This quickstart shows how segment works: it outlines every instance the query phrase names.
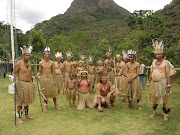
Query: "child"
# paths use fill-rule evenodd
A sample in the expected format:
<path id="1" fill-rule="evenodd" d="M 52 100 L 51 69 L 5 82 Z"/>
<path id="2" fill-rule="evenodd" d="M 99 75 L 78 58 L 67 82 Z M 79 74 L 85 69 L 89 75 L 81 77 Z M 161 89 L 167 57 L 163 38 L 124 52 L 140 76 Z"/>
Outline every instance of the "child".
<path id="1" fill-rule="evenodd" d="M 77 87 L 76 82 L 76 80 L 74 78 L 74 73 L 70 72 L 69 76 L 70 78 L 69 80 L 68 78 L 66 89 L 66 95 L 67 99 L 69 102 L 69 108 L 71 108 L 71 101 L 73 101 L 73 108 L 75 108 L 76 94 Z"/>

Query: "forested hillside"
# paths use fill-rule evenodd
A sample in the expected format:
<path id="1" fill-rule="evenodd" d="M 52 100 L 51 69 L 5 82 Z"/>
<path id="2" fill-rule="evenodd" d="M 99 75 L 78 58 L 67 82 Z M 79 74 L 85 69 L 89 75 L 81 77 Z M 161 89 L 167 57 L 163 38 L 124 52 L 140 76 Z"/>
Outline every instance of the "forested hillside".
<path id="1" fill-rule="evenodd" d="M 31 31 L 27 32 L 25 36 L 18 39 L 19 47 L 23 44 L 31 45 L 35 48 L 33 53 L 37 54 L 32 57 L 36 57 L 38 61 L 42 58 L 42 52 L 46 45 L 50 46 L 53 56 L 56 51 L 62 51 L 65 59 L 65 52 L 69 50 L 73 51 L 74 55 L 73 59 L 76 60 L 80 59 L 80 55 L 84 54 L 87 56 L 92 55 L 96 62 L 100 59 L 105 60 L 105 51 L 110 47 L 113 52 L 113 58 L 117 53 L 121 54 L 122 50 L 127 50 L 132 48 L 137 51 L 137 59 L 142 58 L 146 65 L 150 65 L 154 56 L 152 52 L 152 38 L 156 37 L 164 41 L 165 45 L 165 54 L 170 61 L 177 67 L 180 65 L 179 58 L 180 60 L 180 23 L 179 19 L 180 9 L 180 4 L 179 0 L 174 0 L 169 4 L 165 6 L 162 10 L 155 12 L 150 10 L 146 10 L 134 11 L 132 14 L 125 9 L 119 6 L 112 0 L 74 0 L 68 10 L 64 14 L 60 14 L 42 22 L 35 25 L 35 26 Z"/>

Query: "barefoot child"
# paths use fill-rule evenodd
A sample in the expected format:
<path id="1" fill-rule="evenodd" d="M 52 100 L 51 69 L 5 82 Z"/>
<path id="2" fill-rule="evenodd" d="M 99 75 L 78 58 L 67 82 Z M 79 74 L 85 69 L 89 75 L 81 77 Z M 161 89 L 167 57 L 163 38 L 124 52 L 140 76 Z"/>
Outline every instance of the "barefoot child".
<path id="1" fill-rule="evenodd" d="M 69 75 L 70 79 L 68 79 L 66 89 L 66 93 L 67 99 L 69 102 L 69 108 L 71 108 L 71 101 L 73 101 L 73 108 L 75 108 L 76 94 L 77 87 L 76 82 L 75 78 L 74 80 L 74 75 L 71 71 Z"/>

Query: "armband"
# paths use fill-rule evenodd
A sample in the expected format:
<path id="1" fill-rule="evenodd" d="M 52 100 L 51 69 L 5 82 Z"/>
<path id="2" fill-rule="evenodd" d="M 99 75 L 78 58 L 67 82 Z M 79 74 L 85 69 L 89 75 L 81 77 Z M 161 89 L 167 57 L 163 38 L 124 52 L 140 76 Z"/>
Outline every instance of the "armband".
<path id="1" fill-rule="evenodd" d="M 171 87 L 171 84 L 167 84 L 167 87 Z"/>
<path id="2" fill-rule="evenodd" d="M 101 95 L 97 95 L 97 98 L 102 98 L 102 96 Z"/>
<path id="3" fill-rule="evenodd" d="M 111 92 L 113 88 L 114 90 L 115 86 L 113 84 L 112 87 L 111 86 L 110 90 Z"/>

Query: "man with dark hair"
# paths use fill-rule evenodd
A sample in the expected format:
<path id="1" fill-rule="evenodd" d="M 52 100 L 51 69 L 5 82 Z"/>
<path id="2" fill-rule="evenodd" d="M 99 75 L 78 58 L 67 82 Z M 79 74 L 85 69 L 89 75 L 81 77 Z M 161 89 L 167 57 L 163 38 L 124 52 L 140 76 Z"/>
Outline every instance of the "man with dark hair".
<path id="1" fill-rule="evenodd" d="M 140 59 L 139 62 L 140 66 L 140 70 L 138 78 L 141 83 L 141 79 L 142 81 L 142 89 L 145 90 L 145 84 L 146 72 L 145 74 L 146 70 L 144 69 L 146 69 L 144 64 L 143 63 L 142 59 Z"/>
<path id="2" fill-rule="evenodd" d="M 55 108 L 58 110 L 62 110 L 58 107 L 56 100 L 56 97 L 58 94 L 56 86 L 55 71 L 53 70 L 55 70 L 54 66 L 54 62 L 53 62 L 49 60 L 50 56 L 50 48 L 48 47 L 46 47 L 43 53 L 44 55 L 44 60 L 40 61 L 39 64 L 39 71 L 35 77 L 36 77 L 36 80 L 41 74 L 42 72 L 42 78 L 41 76 L 40 81 L 42 83 L 40 83 L 42 90 L 43 95 L 47 98 L 45 99 L 44 98 L 44 102 L 45 110 L 43 111 L 47 111 L 48 109 L 48 102 L 46 99 L 48 98 L 53 98 Z"/>
<path id="3" fill-rule="evenodd" d="M 94 106 L 97 106 L 97 110 L 101 112 L 103 111 L 103 107 L 112 107 L 112 105 L 115 99 L 116 95 L 115 90 L 115 86 L 109 81 L 108 81 L 105 73 L 103 70 L 103 75 L 100 81 L 97 85 L 97 92 L 94 97 Z"/>
<path id="4" fill-rule="evenodd" d="M 128 63 L 127 64 L 126 71 L 126 75 L 128 79 L 128 84 L 127 89 L 125 93 L 125 94 L 128 99 L 129 103 L 127 107 L 132 107 L 132 104 L 133 100 L 137 100 L 138 108 L 140 110 L 142 110 L 141 105 L 141 100 L 142 90 L 139 82 L 137 78 L 139 74 L 140 66 L 140 64 L 139 63 L 135 61 L 136 53 L 134 50 L 128 50 L 128 53 L 130 62 Z"/>
<path id="5" fill-rule="evenodd" d="M 23 111 L 25 111 L 25 118 L 27 119 L 34 120 L 34 118 L 30 116 L 29 115 L 29 104 L 32 104 L 34 102 L 35 98 L 35 89 L 31 72 L 31 64 L 29 62 L 30 57 L 32 49 L 32 47 L 26 48 L 26 46 L 25 45 L 22 49 L 21 47 L 23 58 L 23 59 L 16 63 L 15 68 L 14 74 L 18 76 L 14 76 L 14 80 L 16 83 L 17 91 L 16 100 L 18 107 L 18 112 L 19 116 L 18 123 L 22 124 L 24 123 L 21 118 Z M 22 109 L 22 105 L 24 104 L 24 109 Z"/>
<path id="6" fill-rule="evenodd" d="M 2 69 L 3 77 L 6 78 L 7 71 L 8 65 L 7 59 L 5 58 L 3 63 L 2 64 Z"/>
<path id="7" fill-rule="evenodd" d="M 164 44 L 162 42 L 158 42 L 158 40 L 156 39 L 151 40 L 153 41 L 154 53 L 156 58 L 152 63 L 152 71 L 149 78 L 149 81 L 147 82 L 149 90 L 149 101 L 153 103 L 153 107 L 154 113 L 149 117 L 155 117 L 157 114 L 157 110 L 158 104 L 163 104 L 163 109 L 162 109 L 164 113 L 164 120 L 168 120 L 168 114 L 170 111 L 170 109 L 168 107 L 168 97 L 170 90 L 171 85 L 170 82 L 170 66 L 168 61 L 163 59 L 162 57 L 163 55 Z"/>

